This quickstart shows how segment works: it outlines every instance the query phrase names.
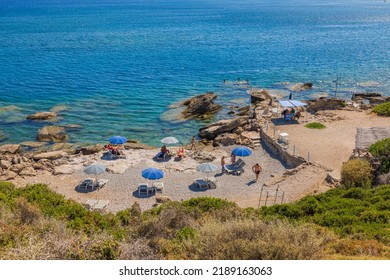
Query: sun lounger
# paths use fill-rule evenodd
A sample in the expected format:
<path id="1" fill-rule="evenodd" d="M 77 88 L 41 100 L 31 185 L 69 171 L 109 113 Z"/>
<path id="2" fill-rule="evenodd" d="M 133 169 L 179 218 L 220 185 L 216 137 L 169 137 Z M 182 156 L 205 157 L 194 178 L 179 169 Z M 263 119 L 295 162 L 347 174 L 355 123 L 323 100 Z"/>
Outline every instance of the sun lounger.
<path id="1" fill-rule="evenodd" d="M 106 185 L 109 181 L 108 179 L 100 179 L 94 184 L 94 188 L 98 189 L 98 190 Z"/>
<path id="2" fill-rule="evenodd" d="M 163 182 L 157 182 L 153 184 L 154 189 L 155 187 L 155 192 L 158 192 L 163 193 L 164 187 L 164 186 Z"/>
<path id="3" fill-rule="evenodd" d="M 94 209 L 93 208 L 98 202 L 98 200 L 90 199 L 85 202 L 81 204 L 88 210 Z"/>
<path id="4" fill-rule="evenodd" d="M 154 187 L 149 187 L 148 184 L 139 184 L 138 191 L 139 196 L 144 195 L 155 194 L 155 190 L 156 191 Z"/>
<path id="5" fill-rule="evenodd" d="M 157 160 L 164 160 L 168 157 L 170 157 L 168 154 L 168 153 L 159 152 L 155 157 Z"/>
<path id="6" fill-rule="evenodd" d="M 194 183 L 198 185 L 197 186 L 200 188 L 198 189 L 209 188 L 209 186 L 207 182 L 208 181 L 206 181 L 202 178 L 197 178 L 199 179 L 195 179 Z"/>
<path id="7" fill-rule="evenodd" d="M 87 178 L 83 180 L 78 186 L 78 188 L 84 188 L 86 190 L 90 187 L 92 187 L 94 182 L 95 181 L 91 178 Z"/>
<path id="8" fill-rule="evenodd" d="M 238 175 L 242 175 L 240 174 L 244 172 L 243 166 L 244 167 L 245 165 L 245 161 L 244 163 L 241 159 L 240 163 L 238 160 L 235 165 L 227 165 L 226 164 L 225 169 L 228 174 Z"/>
<path id="9" fill-rule="evenodd" d="M 208 177 L 208 184 L 210 189 L 214 189 L 217 188 L 218 184 L 218 180 L 214 177 L 210 177 L 209 179 Z"/>
<path id="10" fill-rule="evenodd" d="M 92 210 L 95 211 L 101 212 L 105 210 L 105 209 L 109 204 L 109 200 L 98 200 L 96 204 L 93 205 Z"/>

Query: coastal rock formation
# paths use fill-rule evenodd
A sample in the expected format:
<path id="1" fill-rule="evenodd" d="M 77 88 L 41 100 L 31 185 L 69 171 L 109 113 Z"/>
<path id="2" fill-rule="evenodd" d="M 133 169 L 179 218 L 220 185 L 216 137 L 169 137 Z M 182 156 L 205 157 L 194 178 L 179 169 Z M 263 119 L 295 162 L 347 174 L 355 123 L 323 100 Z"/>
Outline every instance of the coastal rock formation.
<path id="1" fill-rule="evenodd" d="M 37 174 L 37 173 L 34 169 L 34 168 L 30 166 L 26 166 L 18 175 L 23 176 L 36 176 Z"/>
<path id="2" fill-rule="evenodd" d="M 345 105 L 345 100 L 337 98 L 320 98 L 318 99 L 305 101 L 310 104 L 307 108 L 308 111 L 329 110 L 332 110 L 339 109 L 343 108 Z"/>
<path id="3" fill-rule="evenodd" d="M 39 160 L 44 159 L 53 160 L 61 158 L 67 154 L 65 151 L 61 150 L 59 151 L 54 151 L 41 153 L 33 155 L 33 159 L 35 160 Z"/>
<path id="4" fill-rule="evenodd" d="M 68 140 L 68 136 L 65 134 L 65 130 L 63 127 L 55 126 L 45 126 L 39 130 L 38 133 L 37 139 L 40 141 L 55 142 L 64 142 Z"/>
<path id="5" fill-rule="evenodd" d="M 305 82 L 307 83 L 298 83 L 294 84 L 289 87 L 292 91 L 298 92 L 310 89 L 312 88 L 313 84 L 309 82 Z"/>
<path id="6" fill-rule="evenodd" d="M 152 149 L 154 148 L 150 146 L 142 143 L 138 143 L 140 142 L 135 140 L 130 140 L 122 145 L 125 147 L 123 148 L 128 149 Z"/>
<path id="7" fill-rule="evenodd" d="M 240 136 L 236 134 L 232 133 L 225 133 L 220 135 L 219 135 L 214 139 L 213 144 L 214 147 L 227 146 L 238 144 L 240 141 Z"/>
<path id="8" fill-rule="evenodd" d="M 207 152 L 197 150 L 190 154 L 188 155 L 192 158 L 201 163 L 208 162 L 210 162 L 216 159 L 216 156 L 214 154 L 210 153 L 205 153 Z"/>
<path id="9" fill-rule="evenodd" d="M 20 152 L 20 150 L 21 146 L 18 144 L 7 144 L 0 146 L 0 154 L 16 154 Z"/>
<path id="10" fill-rule="evenodd" d="M 56 113 L 52 112 L 36 112 L 38 113 L 31 114 L 27 116 L 27 119 L 32 120 L 47 120 L 55 118 L 58 116 Z"/>
<path id="11" fill-rule="evenodd" d="M 213 102 L 213 100 L 217 98 L 217 95 L 211 92 L 209 92 L 204 94 L 196 96 L 190 99 L 183 102 L 182 105 L 187 106 L 181 114 L 182 118 L 190 118 L 194 117 L 199 118 L 207 118 L 222 109 L 222 106 Z"/>
<path id="12" fill-rule="evenodd" d="M 266 90 L 262 89 L 256 89 L 248 91 L 251 97 L 251 103 L 256 105 L 256 104 L 260 103 L 264 103 L 268 104 L 271 102 L 272 98 L 271 96 Z"/>
<path id="13" fill-rule="evenodd" d="M 199 134 L 201 138 L 205 138 L 209 140 L 213 140 L 219 135 L 225 133 L 230 133 L 237 128 L 243 126 L 247 124 L 249 119 L 247 116 L 243 116 L 232 119 L 226 120 L 222 120 L 211 124 L 199 129 Z"/>
<path id="14" fill-rule="evenodd" d="M 129 166 L 129 164 L 125 162 L 118 162 L 118 163 L 108 166 L 107 165 L 106 171 L 110 173 L 117 174 L 121 174 L 125 172 L 125 171 Z"/>
<path id="15" fill-rule="evenodd" d="M 91 145 L 83 147 L 76 149 L 76 153 L 82 153 L 84 155 L 88 155 L 97 153 L 103 150 L 105 148 L 100 144 L 94 144 L 96 145 Z"/>

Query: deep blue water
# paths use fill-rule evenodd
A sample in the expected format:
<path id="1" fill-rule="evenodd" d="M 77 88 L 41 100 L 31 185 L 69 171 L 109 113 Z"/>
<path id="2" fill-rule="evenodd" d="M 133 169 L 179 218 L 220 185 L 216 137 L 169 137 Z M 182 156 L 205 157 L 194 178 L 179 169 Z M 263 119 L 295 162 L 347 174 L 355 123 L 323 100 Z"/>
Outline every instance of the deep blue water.
<path id="1" fill-rule="evenodd" d="M 165 136 L 175 136 L 186 143 L 205 123 L 200 121 L 177 122 L 168 106 L 191 96 L 213 90 L 220 97 L 215 101 L 227 105 L 245 105 L 248 101 L 247 88 L 236 81 L 248 80 L 251 86 L 287 91 L 285 82 L 314 82 L 315 89 L 309 92 L 293 94 L 300 100 L 316 93 L 334 93 L 334 80 L 338 77 L 340 84 L 337 94 L 348 98 L 352 91 L 375 91 L 390 95 L 390 3 L 382 1 L 298 1 L 276 0 L 272 1 L 252 0 L 228 1 L 217 0 L 201 1 L 111 1 L 111 5 L 99 0 L 79 1 L 19 1 L 0 0 L 0 141 L 8 143 L 34 140 L 38 129 L 47 124 L 24 120 L 28 114 L 62 105 L 66 106 L 57 124 L 81 124 L 81 130 L 68 132 L 72 142 L 104 142 L 110 135 L 121 135 L 155 145 Z M 228 108 L 215 117 L 224 119 Z"/>

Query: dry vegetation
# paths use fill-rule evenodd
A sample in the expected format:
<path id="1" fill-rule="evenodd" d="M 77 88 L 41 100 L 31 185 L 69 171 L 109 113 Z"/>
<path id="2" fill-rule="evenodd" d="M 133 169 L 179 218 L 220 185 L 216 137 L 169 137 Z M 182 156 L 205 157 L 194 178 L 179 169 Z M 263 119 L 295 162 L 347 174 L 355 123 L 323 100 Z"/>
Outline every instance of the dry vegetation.
<path id="1" fill-rule="evenodd" d="M 171 202 L 141 214 L 139 205 L 135 204 L 129 209 L 113 214 L 103 214 L 89 212 L 77 203 L 70 201 L 51 191 L 45 185 L 33 185 L 18 190 L 8 183 L 0 183 L 0 259 L 172 259 L 367 259 L 390 259 L 389 242 L 389 213 L 390 185 L 379 188 L 374 195 L 369 190 L 351 189 L 306 198 L 295 204 L 288 204 L 259 209 L 241 209 L 236 204 L 221 199 L 204 197 L 181 202 Z M 353 212 L 359 208 L 357 201 L 375 205 L 361 211 L 357 216 L 361 218 L 345 225 L 350 227 L 351 235 L 340 225 L 330 222 L 336 213 L 326 210 L 340 204 L 339 198 Z M 354 225 L 361 231 L 358 235 L 353 229 Z M 341 213 L 338 218 L 343 220 L 345 215 Z M 368 197 L 375 197 L 374 201 L 369 202 Z"/>

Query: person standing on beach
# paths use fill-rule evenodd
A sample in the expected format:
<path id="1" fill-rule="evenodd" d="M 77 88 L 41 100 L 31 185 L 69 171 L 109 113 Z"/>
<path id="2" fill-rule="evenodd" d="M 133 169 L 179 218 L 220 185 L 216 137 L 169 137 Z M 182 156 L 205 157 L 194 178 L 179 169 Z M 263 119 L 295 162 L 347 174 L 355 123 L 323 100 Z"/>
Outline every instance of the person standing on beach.
<path id="1" fill-rule="evenodd" d="M 191 151 L 192 149 L 196 150 L 195 143 L 195 136 L 192 136 L 191 143 Z"/>
<path id="2" fill-rule="evenodd" d="M 257 163 L 252 167 L 252 171 L 256 174 L 256 182 L 258 181 L 259 175 L 262 170 L 262 167 Z"/>
<path id="3" fill-rule="evenodd" d="M 222 173 L 221 171 L 222 174 L 225 173 L 225 169 L 226 161 L 225 160 L 226 156 L 222 156 L 221 161 L 221 165 Z"/>

